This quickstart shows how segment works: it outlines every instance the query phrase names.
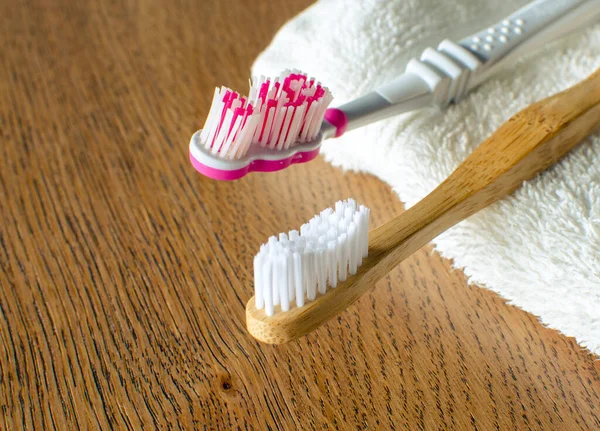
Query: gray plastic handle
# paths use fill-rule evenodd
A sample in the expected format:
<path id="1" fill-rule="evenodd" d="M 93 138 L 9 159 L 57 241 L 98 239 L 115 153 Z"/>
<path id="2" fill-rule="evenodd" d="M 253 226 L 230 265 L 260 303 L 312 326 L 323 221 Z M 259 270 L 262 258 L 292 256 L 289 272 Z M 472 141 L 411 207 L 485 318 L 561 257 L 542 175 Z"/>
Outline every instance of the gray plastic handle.
<path id="1" fill-rule="evenodd" d="M 339 107 L 347 116 L 349 130 L 395 115 L 433 105 L 443 107 L 460 100 L 466 94 L 503 68 L 507 67 L 524 55 L 535 52 L 548 43 L 600 19 L 600 0 L 536 0 L 495 24 L 456 43 L 448 40 L 441 41 L 437 49 L 427 48 L 419 59 L 410 60 L 404 74 L 395 80 L 366 95 Z M 325 138 L 333 136 L 335 128 L 325 121 L 321 129 Z"/>
<path id="2" fill-rule="evenodd" d="M 472 52 L 482 59 L 483 65 L 474 78 L 471 88 L 476 86 L 501 69 L 508 67 L 520 58 L 536 52 L 546 44 L 558 39 L 595 21 L 600 20 L 600 0 L 536 0 L 517 11 L 508 17 L 487 28 L 460 41 L 459 44 Z"/>

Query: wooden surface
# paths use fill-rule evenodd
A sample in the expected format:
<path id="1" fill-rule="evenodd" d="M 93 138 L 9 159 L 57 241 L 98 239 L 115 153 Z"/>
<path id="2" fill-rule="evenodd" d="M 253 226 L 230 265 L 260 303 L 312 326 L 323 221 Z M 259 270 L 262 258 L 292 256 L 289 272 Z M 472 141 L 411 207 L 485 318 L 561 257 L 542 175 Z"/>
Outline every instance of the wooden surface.
<path id="1" fill-rule="evenodd" d="M 251 61 L 283 22 L 306 6 L 310 0 L 228 0 L 129 2 L 1 1 L 0 11 L 0 283 L 0 429 L 237 429 L 580 430 L 600 429 L 600 364 L 573 341 L 539 324 L 535 317 L 505 304 L 495 293 L 467 285 L 463 275 L 426 247 L 404 262 L 349 310 L 301 341 L 278 347 L 259 344 L 245 331 L 244 304 L 252 293 L 252 255 L 269 235 L 294 227 L 338 199 L 352 196 L 371 207 L 375 226 L 402 211 L 390 189 L 372 177 L 336 171 L 320 160 L 275 174 L 252 175 L 236 183 L 219 183 L 203 178 L 191 168 L 186 154 L 189 137 L 202 124 L 214 86 L 221 83 L 245 90 Z"/>

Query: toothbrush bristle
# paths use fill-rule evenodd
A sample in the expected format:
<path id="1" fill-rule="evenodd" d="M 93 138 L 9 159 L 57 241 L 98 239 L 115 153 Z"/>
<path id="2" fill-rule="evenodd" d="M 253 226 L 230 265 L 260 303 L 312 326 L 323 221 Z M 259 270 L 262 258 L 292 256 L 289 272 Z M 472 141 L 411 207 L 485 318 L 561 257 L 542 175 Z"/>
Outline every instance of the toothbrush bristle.
<path id="1" fill-rule="evenodd" d="M 267 243 L 263 244 L 254 259 L 255 289 L 255 304 L 257 309 L 265 308 L 265 313 L 270 317 L 276 310 L 287 311 L 294 302 L 300 308 L 305 302 L 314 300 L 318 294 L 324 294 L 327 289 L 336 287 L 339 281 L 344 281 L 349 274 L 353 276 L 368 252 L 368 235 L 370 210 L 352 199 L 337 202 L 334 208 L 329 208 L 314 217 L 300 228 L 300 232 L 293 230 L 288 233 L 270 237 Z"/>
<path id="2" fill-rule="evenodd" d="M 262 76 L 251 81 L 249 96 L 245 98 L 230 89 L 223 87 L 215 89 L 213 102 L 199 139 L 206 149 L 216 156 L 229 159 L 238 159 L 246 155 L 251 146 L 259 146 L 277 150 L 286 149 L 298 143 L 309 142 L 317 136 L 326 110 L 333 98 L 327 88 L 301 72 L 286 70 L 278 78 L 266 78 Z"/>

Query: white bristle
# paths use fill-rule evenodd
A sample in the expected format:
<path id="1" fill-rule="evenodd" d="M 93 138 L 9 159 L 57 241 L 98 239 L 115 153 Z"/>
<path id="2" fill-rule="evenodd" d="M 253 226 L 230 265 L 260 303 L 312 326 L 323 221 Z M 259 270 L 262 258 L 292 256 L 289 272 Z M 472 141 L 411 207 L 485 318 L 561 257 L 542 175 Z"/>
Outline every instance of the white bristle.
<path id="1" fill-rule="evenodd" d="M 299 307 L 304 305 L 305 295 L 303 277 L 302 257 L 300 253 L 296 252 L 293 254 L 294 270 L 295 296 L 296 303 Z"/>
<path id="2" fill-rule="evenodd" d="M 328 241 L 328 276 L 329 286 L 333 288 L 337 287 L 337 249 L 336 245 L 337 245 L 336 241 Z M 262 294 L 261 297 L 262 300 Z"/>
<path id="3" fill-rule="evenodd" d="M 355 274 L 368 250 L 369 209 L 350 200 L 337 202 L 334 209 L 330 208 L 323 211 L 301 226 L 299 231 L 293 230 L 288 233 L 270 237 L 267 243 L 262 245 L 254 260 L 255 284 L 255 304 L 257 309 L 265 309 L 265 313 L 270 316 L 277 310 L 286 311 L 294 304 L 299 307 L 325 293 L 327 289 L 334 288 L 350 275 Z"/>
<path id="4" fill-rule="evenodd" d="M 262 147 L 266 146 L 269 136 L 272 125 L 273 122 L 276 114 L 276 109 L 275 107 L 271 107 L 268 111 L 267 117 L 264 128 L 261 133 L 259 142 Z"/>
<path id="5" fill-rule="evenodd" d="M 340 281 L 345 281 L 347 277 L 347 269 L 349 257 L 347 249 L 348 242 L 347 233 L 342 233 L 338 238 L 338 272 Z"/>
<path id="6" fill-rule="evenodd" d="M 278 282 L 281 311 L 289 311 L 289 289 L 288 285 L 289 279 L 289 271 L 287 254 L 289 254 L 289 250 L 282 255 L 278 257 L 279 275 Z"/>
<path id="7" fill-rule="evenodd" d="M 286 109 L 280 106 L 276 107 L 276 113 L 274 119 L 269 138 L 268 148 L 273 149 L 275 148 L 279 137 L 286 112 Z"/>
<path id="8" fill-rule="evenodd" d="M 273 298 L 273 267 L 270 256 L 265 256 L 265 262 L 262 266 L 263 276 L 262 281 L 263 291 L 264 305 L 265 311 L 268 315 L 272 315 L 274 311 Z"/>
<path id="9" fill-rule="evenodd" d="M 285 115 L 284 120 L 282 124 L 280 133 L 277 142 L 276 148 L 279 150 L 283 149 L 284 145 L 287 135 L 295 107 L 290 106 L 282 109 L 285 111 Z"/>

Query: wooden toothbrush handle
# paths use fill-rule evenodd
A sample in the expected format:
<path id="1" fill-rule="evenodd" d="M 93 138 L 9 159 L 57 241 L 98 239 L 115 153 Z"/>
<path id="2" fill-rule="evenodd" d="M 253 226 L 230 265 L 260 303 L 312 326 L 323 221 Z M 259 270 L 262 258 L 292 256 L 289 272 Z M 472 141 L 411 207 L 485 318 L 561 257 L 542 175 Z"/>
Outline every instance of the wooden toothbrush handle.
<path id="1" fill-rule="evenodd" d="M 600 69 L 584 81 L 562 92 L 532 105 L 512 117 L 478 147 L 446 180 L 424 199 L 397 218 L 371 232 L 370 254 L 379 255 L 385 263 L 376 271 L 385 274 L 406 257 L 447 229 L 513 191 L 523 183 L 556 162 L 600 125 Z"/>
<path id="2" fill-rule="evenodd" d="M 532 105 L 514 116 L 485 141 L 438 187 L 424 199 L 401 215 L 370 232 L 369 252 L 356 274 L 301 307 L 294 307 L 289 311 L 266 316 L 264 310 L 256 310 L 253 297 L 247 304 L 246 317 L 248 331 L 260 341 L 276 344 L 291 341 L 312 331 L 347 308 L 399 263 L 445 230 L 511 192 L 527 180 L 557 161 L 600 124 L 600 70 L 585 81 L 559 94 Z"/>

